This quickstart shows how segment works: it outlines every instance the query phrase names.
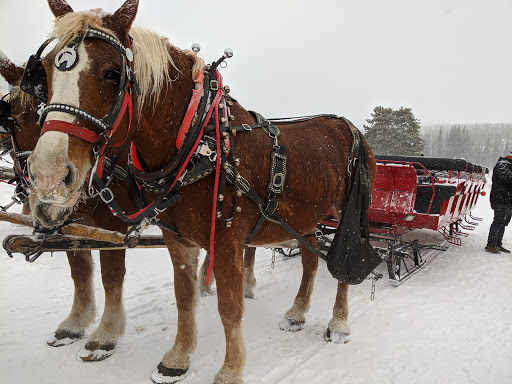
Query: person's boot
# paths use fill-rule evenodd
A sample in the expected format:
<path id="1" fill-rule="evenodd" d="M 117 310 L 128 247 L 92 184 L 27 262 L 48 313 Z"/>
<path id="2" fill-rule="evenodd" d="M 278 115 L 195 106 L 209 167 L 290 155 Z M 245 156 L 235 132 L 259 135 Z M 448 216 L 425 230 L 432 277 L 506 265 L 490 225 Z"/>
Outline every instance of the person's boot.
<path id="1" fill-rule="evenodd" d="M 500 252 L 500 247 L 498 246 L 493 246 L 487 245 L 485 248 L 486 251 L 490 253 L 499 254 Z"/>
<path id="2" fill-rule="evenodd" d="M 505 248 L 501 245 L 499 247 L 499 251 L 505 253 L 511 253 L 511 251 Z"/>

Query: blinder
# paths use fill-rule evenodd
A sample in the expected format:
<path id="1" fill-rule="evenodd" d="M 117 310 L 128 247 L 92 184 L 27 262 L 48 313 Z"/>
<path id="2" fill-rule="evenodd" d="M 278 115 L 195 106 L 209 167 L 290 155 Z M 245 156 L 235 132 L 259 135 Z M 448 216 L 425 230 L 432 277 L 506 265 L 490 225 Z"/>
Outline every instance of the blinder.
<path id="1" fill-rule="evenodd" d="M 43 52 L 53 39 L 53 38 L 47 40 L 43 43 L 35 54 L 31 55 L 26 65 L 20 84 L 20 89 L 25 92 L 37 98 L 43 102 L 47 101 L 48 94 L 47 77 L 45 70 L 42 64 L 41 56 Z"/>
<path id="2" fill-rule="evenodd" d="M 14 130 L 14 119 L 11 118 L 11 112 L 10 103 L 3 100 L 0 100 L 0 133 L 7 134 L 11 134 Z"/>
<path id="3" fill-rule="evenodd" d="M 116 122 L 119 113 L 125 101 L 125 95 L 127 92 L 131 94 L 130 84 L 134 84 L 136 91 L 138 91 L 138 86 L 135 79 L 135 73 L 132 68 L 133 54 L 129 46 L 125 46 L 115 37 L 105 32 L 91 28 L 89 28 L 85 33 L 69 43 L 67 47 L 58 52 L 54 60 L 55 67 L 60 71 L 67 71 L 72 69 L 76 65 L 79 60 L 78 53 L 78 47 L 83 40 L 89 38 L 102 40 L 108 43 L 117 50 L 121 58 L 120 77 L 120 84 L 112 107 L 110 112 L 102 118 L 98 118 L 77 107 L 59 103 L 46 105 L 41 111 L 39 123 L 42 127 L 47 114 L 52 111 L 57 111 L 75 115 L 92 123 L 100 129 L 100 133 L 104 135 L 111 131 Z M 30 73 L 32 81 L 28 81 L 25 85 L 30 91 L 34 86 L 40 86 L 36 82 L 37 71 L 43 71 L 38 81 L 44 81 L 45 96 L 44 103 L 47 98 L 46 74 L 43 69 L 40 55 L 50 41 L 45 41 L 36 54 L 30 57 L 34 59 L 33 73 Z"/>

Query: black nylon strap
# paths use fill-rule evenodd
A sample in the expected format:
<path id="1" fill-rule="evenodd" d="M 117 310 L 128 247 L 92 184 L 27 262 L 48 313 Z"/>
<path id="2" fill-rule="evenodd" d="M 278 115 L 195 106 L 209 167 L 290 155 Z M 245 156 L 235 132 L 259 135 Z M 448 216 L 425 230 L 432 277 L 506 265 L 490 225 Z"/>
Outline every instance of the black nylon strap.
<path id="1" fill-rule="evenodd" d="M 293 237 L 296 239 L 309 250 L 321 258 L 325 260 L 325 255 L 324 255 L 288 224 L 276 213 L 274 204 L 278 204 L 273 198 L 266 203 L 262 200 L 252 188 L 249 183 L 245 178 L 241 177 L 239 183 L 240 188 L 243 193 L 257 204 L 262 214 L 252 232 L 246 240 L 245 245 L 248 246 L 255 237 L 265 220 L 270 221 L 279 225 Z M 229 181 L 233 183 L 234 170 L 232 166 L 228 166 L 227 171 Z M 271 200 L 275 201 L 275 203 L 271 202 Z"/>

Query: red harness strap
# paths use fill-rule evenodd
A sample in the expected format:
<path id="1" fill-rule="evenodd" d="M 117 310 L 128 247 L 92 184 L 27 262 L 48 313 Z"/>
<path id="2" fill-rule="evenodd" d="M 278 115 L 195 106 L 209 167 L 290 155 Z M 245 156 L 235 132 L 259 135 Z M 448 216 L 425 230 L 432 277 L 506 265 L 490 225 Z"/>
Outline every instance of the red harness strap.
<path id="1" fill-rule="evenodd" d="M 221 141 L 219 123 L 219 115 L 218 106 L 223 95 L 222 78 L 219 72 L 216 72 L 218 86 L 218 90 L 209 110 L 196 140 L 190 151 L 178 171 L 173 183 L 168 190 L 172 189 L 185 170 L 189 163 L 204 134 L 204 128 L 210 120 L 212 113 L 215 113 L 216 145 L 216 150 L 219 155 L 221 152 Z M 201 97 L 203 93 L 203 72 L 201 71 L 197 76 L 195 82 L 201 84 L 200 88 L 193 91 L 193 95 L 191 100 L 187 109 L 186 115 L 179 131 L 176 141 L 176 145 L 179 150 L 189 129 L 192 120 L 196 112 Z M 209 249 L 210 260 L 206 278 L 206 284 L 209 284 L 214 260 L 214 243 L 217 203 L 217 197 L 219 182 L 221 156 L 218 155 L 216 159 L 216 165 L 211 224 L 211 229 Z M 136 148 L 132 142 L 131 149 L 131 159 L 133 164 L 138 170 L 143 171 L 137 152 Z M 126 216 L 131 220 L 136 218 L 146 211 L 149 205 L 141 210 L 131 215 Z"/>
<path id="2" fill-rule="evenodd" d="M 214 184 L 212 214 L 211 223 L 210 244 L 209 249 L 210 259 L 205 283 L 209 286 L 209 283 L 213 267 L 214 257 L 214 242 L 217 206 L 217 198 L 220 172 L 221 148 L 221 141 L 219 124 L 218 107 L 220 100 L 223 95 L 222 79 L 221 75 L 217 72 L 218 91 L 211 107 L 215 110 L 215 120 L 216 142 L 216 150 L 217 154 L 216 161 L 215 180 Z M 205 122 L 205 125 L 209 118 L 211 112 L 211 110 Z"/>
<path id="3" fill-rule="evenodd" d="M 59 120 L 47 120 L 43 125 L 41 135 L 49 131 L 57 131 L 61 132 L 77 137 L 86 141 L 93 144 L 99 139 L 99 135 L 94 132 L 87 129 L 71 123 Z"/>
<path id="4" fill-rule="evenodd" d="M 79 138 L 93 144 L 97 143 L 100 135 L 88 129 L 75 124 L 59 120 L 48 120 L 43 125 L 41 135 L 49 131 L 56 131 L 65 133 Z M 117 116 L 111 131 L 110 137 L 115 133 L 127 109 L 128 111 L 128 127 L 125 135 L 122 141 L 110 146 L 115 147 L 122 145 L 127 139 L 131 128 L 133 103 L 131 92 L 130 93 L 131 84 L 128 84 L 120 110 Z M 106 139 L 99 149 L 100 156 L 96 170 L 96 174 L 101 178 L 103 173 L 106 146 L 110 143 Z"/>
<path id="5" fill-rule="evenodd" d="M 117 147 L 125 143 L 128 137 L 129 133 L 131 129 L 132 119 L 132 111 L 133 101 L 132 96 L 130 92 L 131 85 L 129 83 L 123 99 L 123 102 L 119 113 L 114 124 L 111 132 L 111 136 L 113 135 L 121 121 L 125 113 L 126 109 L 128 109 L 128 127 L 125 134 L 124 138 L 120 142 L 115 144 L 111 144 L 111 147 Z M 106 148 L 108 141 L 107 141 L 100 147 L 100 158 L 98 162 L 98 166 L 96 170 L 96 174 L 101 178 L 103 174 Z"/>
<path id="6" fill-rule="evenodd" d="M 123 116 L 127 108 L 128 110 L 128 128 L 124 137 L 123 140 L 116 144 L 113 144 L 110 146 L 115 147 L 122 145 L 127 140 L 131 127 L 132 122 L 132 118 L 133 100 L 131 92 L 130 94 L 131 85 L 132 84 L 128 84 L 127 90 L 125 93 L 122 105 L 119 113 L 113 126 L 112 133 L 114 133 L 120 123 Z"/>
<path id="7" fill-rule="evenodd" d="M 176 148 L 179 149 L 182 145 L 186 135 L 187 134 L 197 110 L 200 100 L 203 94 L 203 89 L 204 75 L 203 71 L 199 71 L 194 82 L 200 86 L 193 90 L 192 96 L 187 109 L 186 114 L 182 123 L 176 139 Z"/>

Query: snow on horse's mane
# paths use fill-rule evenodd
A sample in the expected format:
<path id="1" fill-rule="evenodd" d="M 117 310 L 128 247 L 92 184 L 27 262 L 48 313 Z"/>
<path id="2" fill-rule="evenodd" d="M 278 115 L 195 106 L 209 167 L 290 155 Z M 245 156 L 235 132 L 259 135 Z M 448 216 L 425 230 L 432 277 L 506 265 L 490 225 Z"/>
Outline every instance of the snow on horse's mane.
<path id="1" fill-rule="evenodd" d="M 140 113 L 144 105 L 151 100 L 156 103 L 164 83 L 172 81 L 169 74 L 170 66 L 176 68 L 169 51 L 172 48 L 192 57 L 195 63 L 190 75 L 194 80 L 198 71 L 203 69 L 205 63 L 192 50 L 181 50 L 170 43 L 167 38 L 161 36 L 145 28 L 133 26 L 130 32 L 135 47 L 134 66 L 137 75 L 137 79 L 141 92 L 138 98 L 138 112 Z M 73 12 L 56 19 L 53 31 L 49 35 L 60 40 L 55 49 L 61 49 L 70 41 L 76 38 L 90 27 L 101 30 L 110 34 L 114 34 L 111 30 L 104 28 L 102 18 L 107 14 L 101 9 L 95 9 L 87 11 Z"/>
<path id="2" fill-rule="evenodd" d="M 8 58 L 2 50 L 0 50 L 0 66 L 1 64 L 1 63 L 7 61 L 8 59 Z"/>

